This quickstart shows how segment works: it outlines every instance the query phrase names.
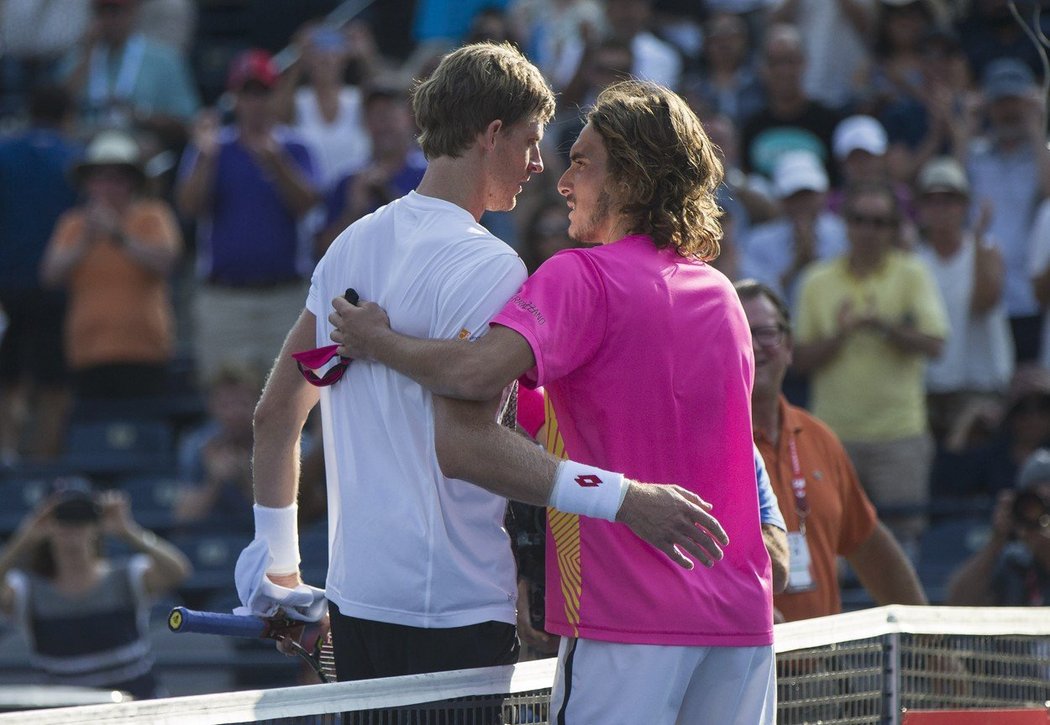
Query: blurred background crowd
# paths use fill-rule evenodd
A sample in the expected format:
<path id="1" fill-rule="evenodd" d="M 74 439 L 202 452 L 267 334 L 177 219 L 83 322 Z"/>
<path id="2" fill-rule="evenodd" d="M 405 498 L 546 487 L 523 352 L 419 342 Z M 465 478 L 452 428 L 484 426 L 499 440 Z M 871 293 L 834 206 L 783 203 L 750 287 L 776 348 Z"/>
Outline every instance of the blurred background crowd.
<path id="1" fill-rule="evenodd" d="M 5 490 L 0 541 L 14 539 L 38 511 L 55 476 L 76 473 L 127 498 L 114 530 L 141 552 L 139 524 L 172 540 L 187 562 L 167 551 L 165 591 L 196 607 L 230 609 L 233 560 L 251 534 L 251 415 L 267 370 L 303 304 L 313 265 L 347 224 L 414 188 L 427 165 L 416 144 L 408 91 L 446 51 L 464 42 L 488 39 L 513 41 L 541 68 L 558 94 L 559 110 L 542 143 L 547 171 L 528 185 L 513 212 L 487 214 L 482 223 L 518 250 L 530 270 L 569 245 L 566 209 L 555 188 L 584 110 L 603 86 L 627 76 L 659 81 L 686 97 L 723 153 L 727 177 L 720 191 L 725 235 L 717 265 L 730 279 L 755 278 L 786 298 L 796 321 L 794 363 L 784 387 L 788 399 L 813 411 L 843 440 L 872 500 L 914 561 L 932 602 L 946 601 L 948 575 L 970 554 L 1010 546 L 1009 502 L 1024 461 L 1050 443 L 1050 181 L 1046 51 L 1050 1 L 1033 0 L 350 0 L 0 0 L 0 484 Z M 325 563 L 323 456 L 306 441 L 302 507 L 306 580 L 320 585 Z M 940 341 L 906 354 L 890 344 L 880 314 Z M 839 262 L 863 277 L 863 294 L 840 306 L 828 271 Z M 1050 498 L 1036 497 L 1029 519 L 1050 538 Z M 889 271 L 901 265 L 915 272 L 905 289 Z"/>

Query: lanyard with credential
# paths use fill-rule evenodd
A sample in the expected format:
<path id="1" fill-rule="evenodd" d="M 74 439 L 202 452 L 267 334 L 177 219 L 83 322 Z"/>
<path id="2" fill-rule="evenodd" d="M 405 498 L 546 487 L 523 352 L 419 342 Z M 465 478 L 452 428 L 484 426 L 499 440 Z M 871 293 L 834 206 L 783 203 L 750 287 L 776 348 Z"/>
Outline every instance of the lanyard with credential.
<path id="1" fill-rule="evenodd" d="M 797 449 L 796 437 L 793 431 L 787 442 L 788 446 L 792 473 L 792 486 L 795 502 L 796 511 L 799 521 L 799 531 L 804 537 L 806 533 L 806 518 L 810 511 L 806 491 L 806 482 L 801 467 Z"/>
<path id="2" fill-rule="evenodd" d="M 90 102 L 95 108 L 100 108 L 114 101 L 123 101 L 128 99 L 133 91 L 142 64 L 145 48 L 144 37 L 135 34 L 126 42 L 122 52 L 115 82 L 111 88 L 109 80 L 109 50 L 97 47 L 92 50 L 90 61 L 87 95 Z"/>

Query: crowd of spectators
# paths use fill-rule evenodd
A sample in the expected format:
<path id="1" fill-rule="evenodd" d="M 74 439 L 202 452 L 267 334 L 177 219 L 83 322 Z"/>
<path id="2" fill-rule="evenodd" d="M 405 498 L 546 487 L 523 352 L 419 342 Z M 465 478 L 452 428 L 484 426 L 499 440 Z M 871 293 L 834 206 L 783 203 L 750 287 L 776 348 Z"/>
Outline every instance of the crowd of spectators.
<path id="1" fill-rule="evenodd" d="M 926 526 L 949 506 L 987 512 L 998 498 L 991 549 L 955 586 L 989 569 L 1009 535 L 1011 492 L 1027 458 L 1050 443 L 1050 184 L 1044 42 L 1050 31 L 1050 3 L 995 0 L 424 0 L 374 3 L 349 21 L 337 18 L 338 0 L 193 2 L 189 0 L 0 0 L 0 476 L 62 468 L 70 429 L 111 402 L 148 399 L 199 397 L 200 405 L 167 409 L 178 449 L 173 520 L 181 528 L 218 519 L 250 535 L 251 404 L 287 330 L 302 309 L 313 265 L 346 225 L 415 187 L 427 164 L 415 143 L 408 91 L 445 51 L 467 40 L 511 40 L 541 68 L 558 94 L 558 111 L 542 144 L 547 173 L 527 186 L 514 213 L 488 214 L 482 222 L 519 251 L 531 271 L 570 241 L 564 204 L 552 189 L 581 125 L 579 113 L 606 84 L 631 76 L 667 84 L 689 101 L 720 148 L 727 173 L 720 195 L 725 235 L 717 267 L 734 280 L 753 278 L 785 298 L 796 321 L 794 361 L 783 384 L 788 400 L 817 414 L 844 443 L 866 493 L 915 561 Z M 1022 541 L 1050 535 L 1050 517 L 1025 509 Z M 312 492 L 323 490 L 320 453 L 306 449 Z M 1022 489 L 1043 492 L 1021 473 Z M 322 519 L 323 502 L 306 508 Z"/>

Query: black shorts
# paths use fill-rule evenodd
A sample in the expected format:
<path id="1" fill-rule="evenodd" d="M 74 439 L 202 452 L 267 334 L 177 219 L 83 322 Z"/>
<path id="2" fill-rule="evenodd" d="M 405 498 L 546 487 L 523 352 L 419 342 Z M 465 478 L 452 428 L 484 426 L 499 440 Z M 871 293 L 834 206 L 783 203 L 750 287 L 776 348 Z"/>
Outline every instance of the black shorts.
<path id="1" fill-rule="evenodd" d="M 0 382 L 12 384 L 24 379 L 35 382 L 43 386 L 58 386 L 64 384 L 67 378 L 63 334 L 66 305 L 65 293 L 49 291 L 31 290 L 17 291 L 0 291 L 0 304 L 8 318 L 8 326 L 0 343 Z"/>
<path id="2" fill-rule="evenodd" d="M 338 680 L 343 681 L 512 664 L 517 663 L 520 647 L 514 624 L 492 621 L 455 628 L 420 628 L 372 621 L 342 615 L 335 604 L 329 602 L 335 663 Z"/>

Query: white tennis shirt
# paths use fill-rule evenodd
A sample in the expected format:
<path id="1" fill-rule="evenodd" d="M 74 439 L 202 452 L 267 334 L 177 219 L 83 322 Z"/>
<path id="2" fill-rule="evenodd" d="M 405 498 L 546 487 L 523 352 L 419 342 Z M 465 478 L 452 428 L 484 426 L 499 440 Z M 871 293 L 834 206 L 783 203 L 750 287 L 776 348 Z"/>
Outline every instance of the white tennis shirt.
<path id="1" fill-rule="evenodd" d="M 474 485 L 442 476 L 435 454 L 432 395 L 417 384 L 383 365 L 354 361 L 340 382 L 321 390 L 329 517 L 329 569 L 325 592 L 344 615 L 418 627 L 448 628 L 490 621 L 515 622 L 516 571 L 503 521 L 506 501 Z M 314 272 L 307 307 L 317 318 L 317 346 L 329 344 L 331 300 L 353 286 L 362 300 L 375 301 L 388 312 L 393 329 L 417 337 L 473 338 L 487 331 L 489 321 L 526 279 L 526 269 L 515 252 L 474 220 L 470 212 L 450 203 L 413 192 L 353 224 L 336 239 Z"/>

